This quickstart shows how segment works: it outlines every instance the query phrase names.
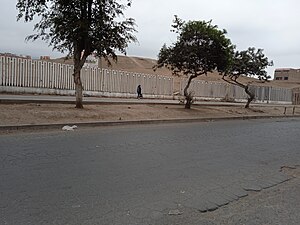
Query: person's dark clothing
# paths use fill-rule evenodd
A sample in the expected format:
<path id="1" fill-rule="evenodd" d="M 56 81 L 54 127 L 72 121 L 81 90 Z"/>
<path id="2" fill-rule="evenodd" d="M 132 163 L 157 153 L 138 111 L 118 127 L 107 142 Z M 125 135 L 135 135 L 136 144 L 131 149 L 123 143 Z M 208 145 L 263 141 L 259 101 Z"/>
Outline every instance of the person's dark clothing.
<path id="1" fill-rule="evenodd" d="M 137 94 L 138 94 L 137 98 L 141 98 L 142 96 L 142 94 L 141 85 L 138 85 L 137 90 Z"/>

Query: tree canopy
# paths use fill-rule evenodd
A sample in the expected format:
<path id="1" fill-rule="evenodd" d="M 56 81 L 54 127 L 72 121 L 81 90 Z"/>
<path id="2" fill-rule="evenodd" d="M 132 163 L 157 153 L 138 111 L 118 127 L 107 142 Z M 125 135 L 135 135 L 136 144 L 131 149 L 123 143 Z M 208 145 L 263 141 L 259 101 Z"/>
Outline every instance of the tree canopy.
<path id="1" fill-rule="evenodd" d="M 248 100 L 245 108 L 249 108 L 250 103 L 254 100 L 255 96 L 254 92 L 250 88 L 248 84 L 244 84 L 238 81 L 241 76 L 256 77 L 260 80 L 266 81 L 271 77 L 266 73 L 266 68 L 273 65 L 273 62 L 268 60 L 268 59 L 263 52 L 263 49 L 257 49 L 257 51 L 254 47 L 250 47 L 246 50 L 242 51 L 236 51 L 231 62 L 230 68 L 227 73 L 223 74 L 223 79 L 229 83 L 242 87 L 248 95 Z"/>
<path id="2" fill-rule="evenodd" d="M 129 42 L 136 42 L 136 37 L 132 34 L 136 31 L 134 19 L 130 18 L 124 19 L 124 10 L 131 5 L 131 0 L 63 0 L 18 0 L 16 7 L 19 9 L 18 20 L 24 18 L 25 22 L 33 21 L 36 16 L 39 21 L 33 26 L 36 33 L 27 37 L 27 40 L 35 40 L 39 38 L 46 41 L 55 49 L 62 52 L 66 51 L 73 56 L 74 62 L 74 81 L 76 85 L 76 108 L 82 108 L 82 85 L 80 77 L 80 71 L 88 55 L 93 53 L 100 57 L 108 58 L 110 55 L 113 59 L 117 60 L 116 51 L 126 54 L 126 48 Z"/>
<path id="3" fill-rule="evenodd" d="M 190 108 L 192 101 L 191 93 L 187 92 L 192 80 L 193 79 L 201 75 L 207 75 L 207 73 L 216 70 L 221 73 L 225 73 L 228 71 L 234 48 L 230 40 L 226 36 L 226 30 L 220 30 L 217 26 L 212 24 L 212 21 L 190 21 L 186 22 L 175 16 L 171 31 L 178 34 L 176 42 L 168 47 L 165 43 L 159 51 L 157 67 L 162 67 L 164 66 L 168 68 L 176 75 L 187 75 L 189 78 L 186 86 L 184 90 L 184 95 L 186 99 L 185 107 Z"/>

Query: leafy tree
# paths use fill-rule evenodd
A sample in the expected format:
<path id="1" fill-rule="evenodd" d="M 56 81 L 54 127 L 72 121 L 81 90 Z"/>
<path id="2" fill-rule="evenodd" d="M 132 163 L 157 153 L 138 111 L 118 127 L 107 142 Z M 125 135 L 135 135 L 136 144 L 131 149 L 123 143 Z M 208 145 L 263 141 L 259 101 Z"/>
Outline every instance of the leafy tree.
<path id="1" fill-rule="evenodd" d="M 35 40 L 39 38 L 48 42 L 55 49 L 62 52 L 66 51 L 73 56 L 74 64 L 74 78 L 76 94 L 76 108 L 83 108 L 82 97 L 83 88 L 80 75 L 80 71 L 84 64 L 87 57 L 93 53 L 99 57 L 103 57 L 108 60 L 109 55 L 116 61 L 117 57 L 115 51 L 119 51 L 126 54 L 125 50 L 129 42 L 135 42 L 136 38 L 132 33 L 136 31 L 134 19 L 129 18 L 122 20 L 123 11 L 131 5 L 131 0 L 125 0 L 121 1 L 113 0 L 18 0 L 16 7 L 19 9 L 18 20 L 24 18 L 25 22 L 33 21 L 37 16 L 39 20 L 34 26 L 36 33 L 27 37 L 26 40 Z"/>
<path id="2" fill-rule="evenodd" d="M 188 80 L 184 89 L 185 103 L 185 108 L 190 108 L 193 101 L 192 93 L 187 91 L 193 79 L 201 75 L 207 75 L 207 73 L 216 70 L 222 73 L 226 72 L 228 70 L 228 66 L 232 57 L 234 47 L 226 36 L 226 30 L 219 30 L 216 25 L 212 25 L 211 21 L 208 22 L 204 21 L 190 21 L 186 22 L 175 16 L 173 23 L 171 32 L 174 32 L 178 34 L 176 42 L 168 47 L 165 43 L 160 50 L 158 57 L 158 61 L 156 68 L 162 67 L 164 66 L 170 69 L 174 75 L 181 75 L 188 76 Z"/>
<path id="3" fill-rule="evenodd" d="M 223 79 L 229 83 L 242 87 L 248 95 L 248 99 L 245 108 L 249 108 L 250 103 L 255 99 L 255 95 L 254 90 L 250 88 L 249 84 L 244 84 L 237 80 L 242 76 L 255 77 L 255 76 L 260 80 L 266 81 L 271 77 L 267 75 L 266 68 L 273 65 L 273 61 L 268 61 L 268 58 L 264 54 L 262 49 L 256 49 L 250 46 L 247 50 L 241 51 L 236 51 L 233 58 L 230 69 L 227 73 L 223 74 Z"/>

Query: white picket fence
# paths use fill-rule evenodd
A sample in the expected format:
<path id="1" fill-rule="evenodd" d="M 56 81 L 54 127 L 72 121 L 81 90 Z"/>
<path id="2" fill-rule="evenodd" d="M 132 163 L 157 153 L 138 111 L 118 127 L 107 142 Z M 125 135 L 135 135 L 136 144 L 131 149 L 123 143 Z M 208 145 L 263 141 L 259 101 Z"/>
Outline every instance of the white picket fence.
<path id="1" fill-rule="evenodd" d="M 74 90 L 75 88 L 73 77 L 73 65 L 64 64 L 45 61 L 1 56 L 0 59 L 0 86 L 9 87 L 15 87 L 36 89 L 47 88 L 45 89 Z M 137 85 L 140 84 L 143 89 L 143 94 L 159 96 L 171 96 L 173 93 L 173 78 L 164 76 L 146 74 L 129 72 L 103 69 L 97 68 L 84 68 L 81 71 L 81 76 L 85 93 L 86 92 L 121 93 L 131 94 L 135 94 Z"/>

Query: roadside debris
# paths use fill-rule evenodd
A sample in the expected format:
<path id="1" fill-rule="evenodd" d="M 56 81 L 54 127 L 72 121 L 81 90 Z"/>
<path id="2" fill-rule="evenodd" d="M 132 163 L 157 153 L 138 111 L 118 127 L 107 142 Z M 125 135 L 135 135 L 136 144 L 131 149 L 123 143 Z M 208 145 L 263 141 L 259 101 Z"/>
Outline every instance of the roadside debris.
<path id="1" fill-rule="evenodd" d="M 67 125 L 63 127 L 62 130 L 65 131 L 75 131 L 73 130 L 79 128 L 75 125 L 71 126 Z"/>
<path id="2" fill-rule="evenodd" d="M 182 212 L 177 209 L 172 209 L 174 210 L 170 210 L 168 214 L 171 215 L 182 215 Z"/>

